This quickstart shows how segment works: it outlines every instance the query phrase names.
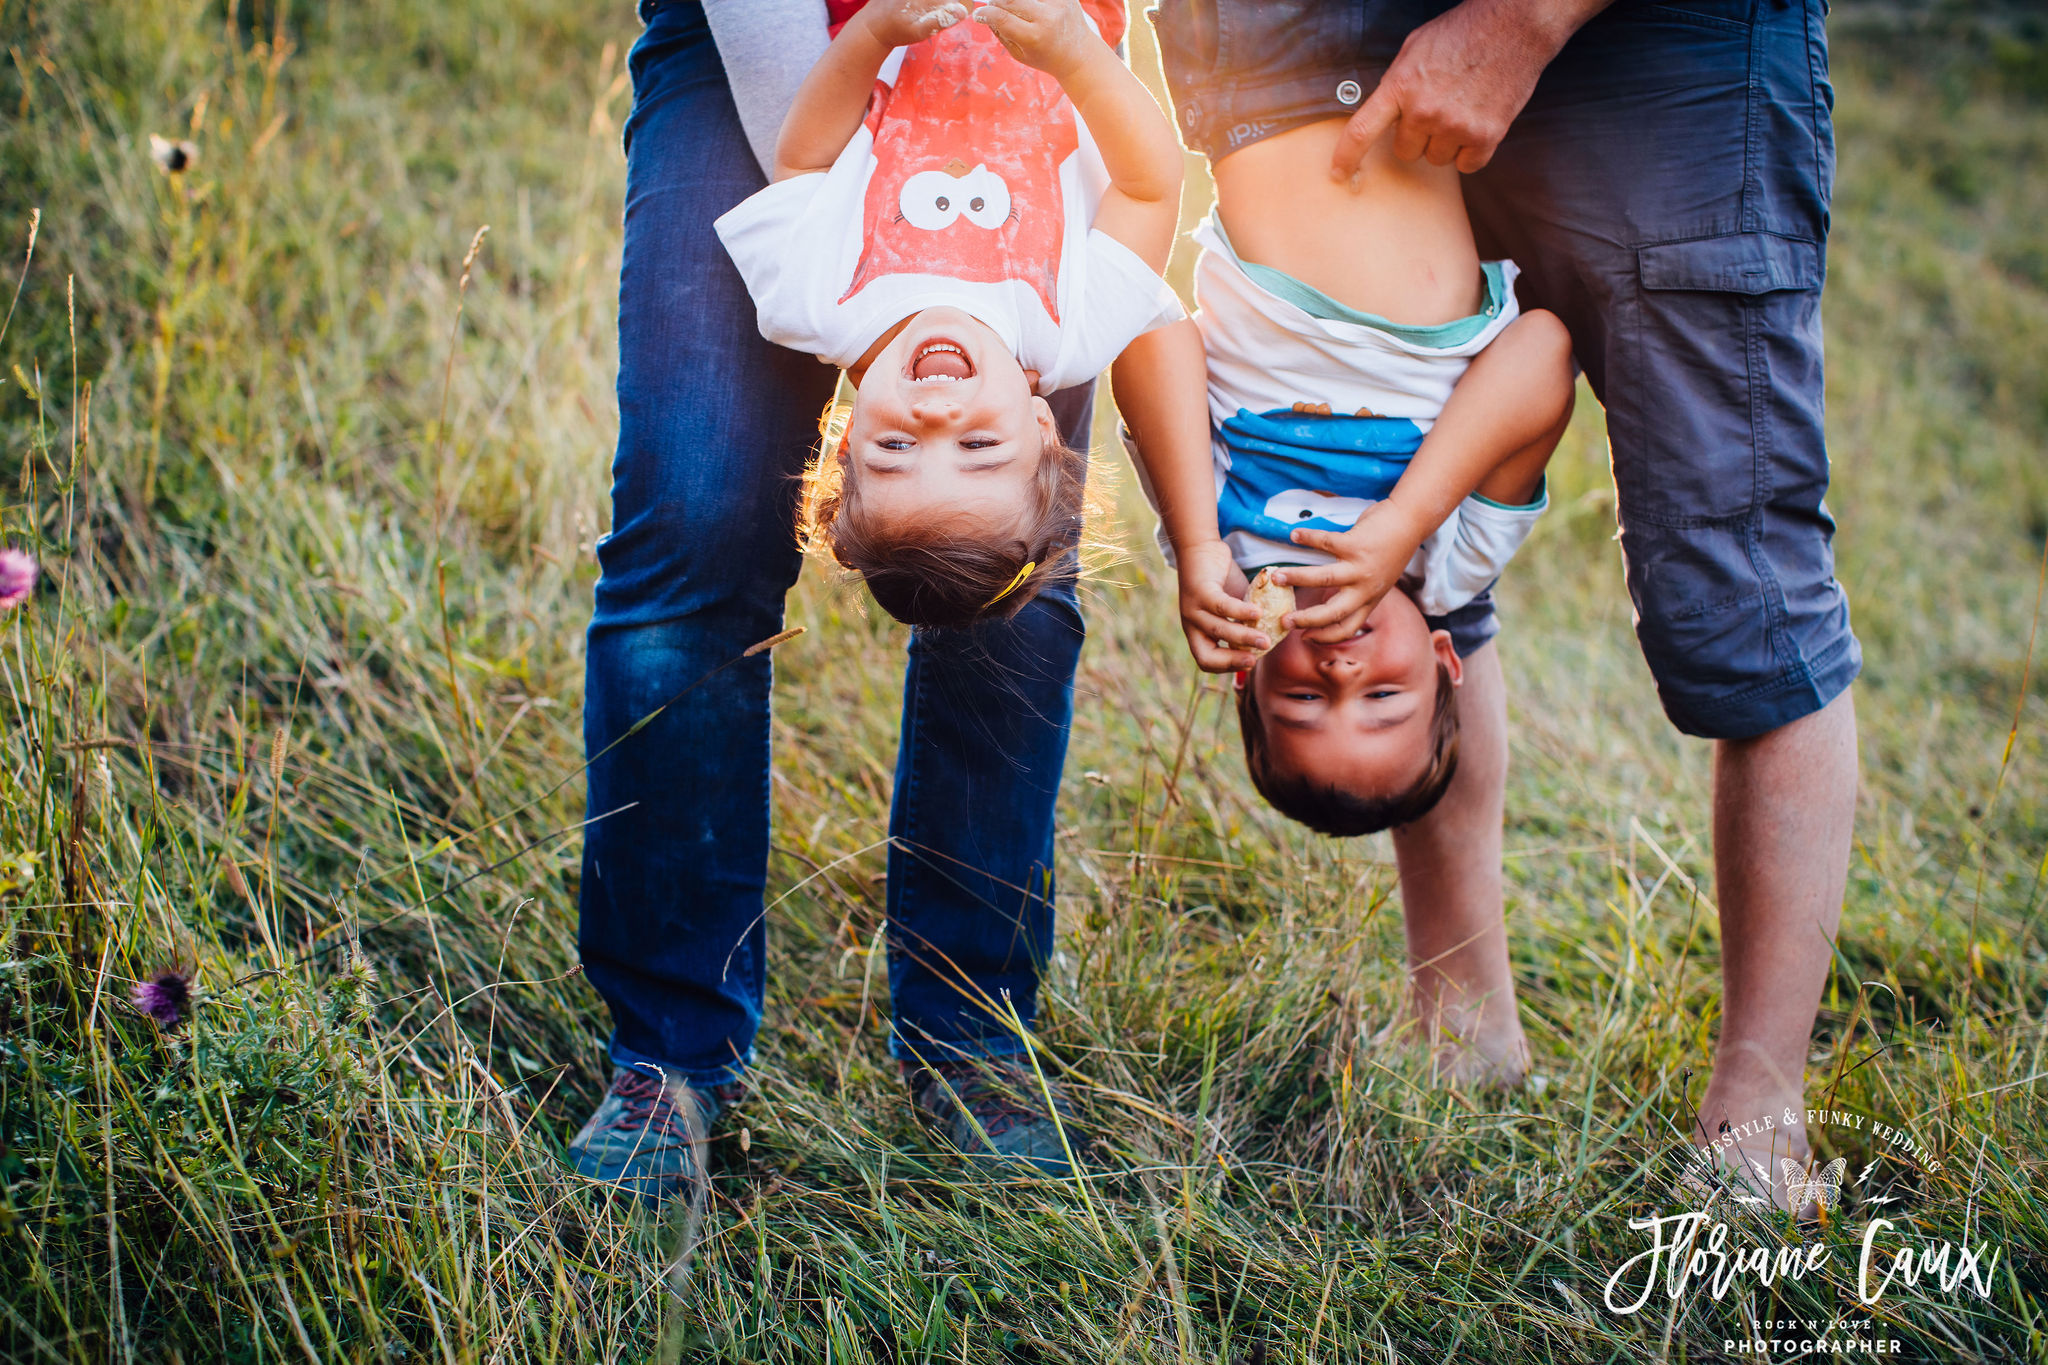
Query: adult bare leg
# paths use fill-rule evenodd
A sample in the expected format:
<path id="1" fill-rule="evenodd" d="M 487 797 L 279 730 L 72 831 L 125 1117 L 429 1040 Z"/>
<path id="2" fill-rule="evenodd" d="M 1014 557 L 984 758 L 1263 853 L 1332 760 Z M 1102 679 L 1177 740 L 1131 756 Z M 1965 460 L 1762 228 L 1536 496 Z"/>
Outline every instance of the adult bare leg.
<path id="1" fill-rule="evenodd" d="M 1715 756 L 1714 845 L 1723 959 L 1723 1012 L 1713 1071 L 1699 1108 L 1699 1142 L 1713 1141 L 1725 1122 L 1733 1130 L 1770 1116 L 1774 1128 L 1737 1140 L 1743 1155 L 1775 1165 L 1775 1157 L 1808 1155 L 1803 1119 L 1805 1063 L 1821 993 L 1826 980 L 1843 902 L 1858 779 L 1857 735 L 1853 695 L 1846 690 L 1822 709 L 1754 739 L 1719 742 Z M 1786 1126 L 1786 1111 L 1801 1121 Z"/>
<path id="2" fill-rule="evenodd" d="M 1505 686 L 1496 644 L 1488 642 L 1464 659 L 1464 679 L 1458 698 L 1460 729 L 1458 767 L 1451 785 L 1438 805 L 1422 819 L 1393 831 L 1411 976 L 1409 1027 L 1417 1039 L 1427 1039 L 1439 1075 L 1454 1083 L 1519 1084 L 1528 1067 L 1528 1050 L 1519 1018 L 1503 923 L 1502 854 L 1504 788 L 1508 757 Z"/>

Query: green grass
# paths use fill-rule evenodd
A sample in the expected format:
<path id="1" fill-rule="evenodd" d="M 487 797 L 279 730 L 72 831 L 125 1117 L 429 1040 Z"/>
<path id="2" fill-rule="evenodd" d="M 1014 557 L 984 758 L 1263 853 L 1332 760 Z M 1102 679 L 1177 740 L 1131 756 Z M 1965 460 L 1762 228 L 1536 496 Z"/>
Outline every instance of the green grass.
<path id="1" fill-rule="evenodd" d="M 605 506 L 628 6 L 557 0 L 456 4 L 0 0 L 0 299 L 18 278 L 33 208 L 41 230 L 0 355 L 0 531 L 43 556 L 47 586 L 0 630 L 0 853 L 41 857 L 0 908 L 0 1354 L 9 1359 L 963 1361 L 1713 1360 L 1748 1317 L 1854 1316 L 1852 1244 L 1820 1280 L 1619 1318 L 1600 1306 L 1605 1278 L 1641 1245 L 1626 1219 L 1669 1210 L 1670 1136 L 1709 1059 L 1718 1003 L 1704 748 L 1664 724 L 1628 628 L 1597 407 L 1588 400 L 1553 469 L 1555 505 L 1504 588 L 1515 739 L 1508 854 L 1511 948 L 1544 1087 L 1509 1098 L 1441 1093 L 1365 1046 L 1402 995 L 1398 910 L 1387 846 L 1311 838 L 1262 809 L 1241 774 L 1223 691 L 1188 668 L 1127 478 L 1119 493 L 1125 558 L 1097 573 L 1061 829 L 1061 934 L 1039 1040 L 1114 1153 L 1087 1185 L 978 1175 L 915 1128 L 885 1052 L 880 880 L 903 633 L 813 573 L 789 605 L 809 633 L 779 648 L 771 1002 L 754 1095 L 713 1138 L 713 1192 L 698 1242 L 592 1198 L 558 1158 L 605 1082 L 603 1005 L 574 971 L 581 643 Z M 1906 1359 L 2047 1359 L 2048 947 L 2041 937 L 2045 691 L 2031 636 L 2048 514 L 2048 177 L 2047 43 L 2026 20 L 1921 19 L 1836 6 L 1841 168 L 1828 310 L 1840 562 L 1870 663 L 1859 689 L 1865 779 L 1840 954 L 1813 1049 L 1812 1092 L 1914 1130 L 1942 1166 L 1903 1185 L 1912 1234 L 1999 1248 L 1992 1297 L 1894 1291 L 1884 1310 Z M 188 1026 L 164 1033 L 126 1004 L 132 981 L 168 964 L 195 971 L 202 1001 Z M 202 159 L 175 181 L 150 164 L 147 135 L 193 136 Z M 1836 1133 L 1856 1168 L 1879 1153 L 1867 1134 Z M 1869 1207 L 1823 1234 L 1850 1244 Z"/>

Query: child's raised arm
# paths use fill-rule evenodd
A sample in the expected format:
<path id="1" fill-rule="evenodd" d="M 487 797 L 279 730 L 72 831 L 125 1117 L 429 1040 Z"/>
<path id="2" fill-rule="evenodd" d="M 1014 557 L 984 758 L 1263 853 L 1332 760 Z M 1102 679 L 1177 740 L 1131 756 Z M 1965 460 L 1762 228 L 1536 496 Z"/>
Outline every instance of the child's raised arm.
<path id="1" fill-rule="evenodd" d="M 1574 404 L 1570 336 L 1555 315 L 1539 310 L 1523 314 L 1499 334 L 1472 362 L 1388 498 L 1369 507 L 1352 528 L 1340 533 L 1296 528 L 1290 539 L 1337 556 L 1335 564 L 1275 571 L 1277 580 L 1289 587 L 1331 586 L 1337 589 L 1323 603 L 1290 614 L 1285 624 L 1320 642 L 1334 643 L 1356 632 L 1386 592 L 1394 586 L 1419 546 L 1474 492 L 1500 504 L 1524 504 L 1536 493 L 1547 460 L 1562 434 Z"/>
<path id="2" fill-rule="evenodd" d="M 1088 25 L 1077 0 L 994 0 L 974 10 L 975 21 L 985 23 L 1015 58 L 1054 77 L 1072 101 L 1100 151 L 1111 182 L 1092 224 L 1145 260 L 1155 273 L 1163 273 L 1177 232 L 1183 161 L 1176 134 L 1155 100 L 1128 68 Z"/>
<path id="3" fill-rule="evenodd" d="M 776 148 L 773 180 L 828 170 L 861 125 L 880 68 L 895 48 L 914 44 L 967 18 L 967 6 L 960 0 L 872 0 L 849 20 L 805 78 L 784 120 Z"/>
<path id="4" fill-rule="evenodd" d="M 1214 469 L 1206 397 L 1206 366 L 1200 332 L 1193 321 L 1185 319 L 1146 333 L 1134 340 L 1111 367 L 1112 384 L 1117 405 L 1136 442 L 1138 460 L 1175 556 L 1179 586 L 1179 610 L 1191 655 L 1205 672 L 1227 672 L 1252 666 L 1259 651 L 1276 644 L 1252 626 L 1260 614 L 1244 598 L 1245 580 L 1219 536 Z"/>

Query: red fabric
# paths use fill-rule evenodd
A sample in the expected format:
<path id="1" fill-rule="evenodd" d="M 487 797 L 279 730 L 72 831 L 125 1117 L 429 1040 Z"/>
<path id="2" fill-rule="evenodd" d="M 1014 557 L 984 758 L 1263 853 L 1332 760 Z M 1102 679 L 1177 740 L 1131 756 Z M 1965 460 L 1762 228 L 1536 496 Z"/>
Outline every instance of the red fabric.
<path id="1" fill-rule="evenodd" d="M 829 31 L 835 37 L 845 23 L 865 4 L 867 0 L 827 0 Z"/>
<path id="2" fill-rule="evenodd" d="M 894 88 L 877 83 L 867 119 L 877 162 L 864 198 L 864 250 L 842 303 L 878 276 L 928 274 L 975 282 L 1024 281 L 1034 289 L 1055 324 L 1060 317 L 1055 296 L 1066 223 L 1059 165 L 1079 147 L 1075 110 L 1055 80 L 1012 59 L 986 26 L 968 21 L 908 48 Z M 968 203 L 999 215 L 1001 198 L 1009 199 L 1009 213 L 996 223 L 980 225 L 962 211 Z M 952 217 L 936 228 L 918 209 L 934 210 L 946 204 Z"/>
<path id="3" fill-rule="evenodd" d="M 1113 47 L 1123 36 L 1127 20 L 1123 0 L 1083 0 L 1084 7 L 1094 19 L 1105 41 Z M 867 0 L 827 0 L 829 31 L 835 37 L 845 23 L 865 4 Z"/>
<path id="4" fill-rule="evenodd" d="M 986 26 L 969 20 L 906 49 L 894 89 L 878 83 L 865 120 L 874 137 L 875 169 L 866 191 L 863 224 L 864 250 L 842 303 L 879 276 L 934 273 L 975 282 L 1023 281 L 1031 286 L 1056 325 L 1060 319 L 1056 295 L 1065 231 L 1060 165 L 1079 147 L 1074 106 L 1053 79 L 1011 58 Z M 1112 44 L 1124 36 L 1125 0 L 1082 0 L 1100 32 Z M 953 216 L 941 226 L 919 226 L 906 194 L 931 211 L 944 203 Z M 843 24 L 864 0 L 827 0 L 829 17 Z M 1001 222 L 977 222 L 963 207 L 1000 214 L 1002 198 L 1009 201 L 1009 214 Z"/>

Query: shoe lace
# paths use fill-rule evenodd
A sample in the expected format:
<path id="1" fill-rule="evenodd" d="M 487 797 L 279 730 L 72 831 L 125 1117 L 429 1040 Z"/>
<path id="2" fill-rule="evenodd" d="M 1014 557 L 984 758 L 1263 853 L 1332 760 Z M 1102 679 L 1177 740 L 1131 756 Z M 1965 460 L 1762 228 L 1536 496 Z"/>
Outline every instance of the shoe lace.
<path id="1" fill-rule="evenodd" d="M 690 1140 L 688 1126 L 666 1084 L 660 1078 L 638 1072 L 627 1072 L 617 1077 L 611 1087 L 611 1093 L 623 1102 L 611 1127 L 620 1130 L 656 1130 L 665 1136 L 684 1141 Z"/>

